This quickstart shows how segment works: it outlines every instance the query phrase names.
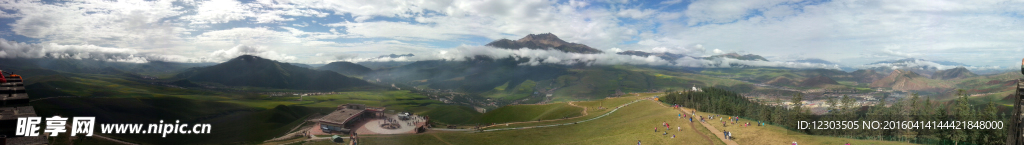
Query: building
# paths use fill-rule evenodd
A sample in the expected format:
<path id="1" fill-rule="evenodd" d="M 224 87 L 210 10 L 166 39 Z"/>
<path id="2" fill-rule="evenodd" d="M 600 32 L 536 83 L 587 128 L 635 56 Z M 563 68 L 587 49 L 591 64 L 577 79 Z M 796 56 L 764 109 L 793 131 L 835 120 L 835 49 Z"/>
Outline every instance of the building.
<path id="1" fill-rule="evenodd" d="M 320 128 L 324 133 L 328 133 L 339 132 L 348 134 L 348 133 L 352 132 L 356 124 L 364 119 L 374 118 L 378 118 L 383 116 L 383 112 L 384 108 L 369 108 L 362 104 L 345 104 L 343 105 L 339 105 L 336 110 L 320 118 L 318 121 Z"/>
<path id="2" fill-rule="evenodd" d="M 37 117 L 33 106 L 30 106 L 28 97 L 21 77 L 13 74 L 9 75 L 0 73 L 0 77 L 6 78 L 6 82 L 0 84 L 0 100 L 3 100 L 0 104 L 0 143 L 7 144 L 47 144 L 46 136 L 35 136 L 25 137 L 16 135 L 17 119 L 19 117 Z"/>
<path id="3" fill-rule="evenodd" d="M 1014 105 L 1011 116 L 1011 120 L 1007 123 L 1007 139 L 1006 144 L 1018 144 L 1016 145 L 1024 144 L 1024 80 L 1018 79 L 1015 93 L 1013 96 Z M 1022 73 L 1024 73 L 1024 65 L 1022 65 Z"/>

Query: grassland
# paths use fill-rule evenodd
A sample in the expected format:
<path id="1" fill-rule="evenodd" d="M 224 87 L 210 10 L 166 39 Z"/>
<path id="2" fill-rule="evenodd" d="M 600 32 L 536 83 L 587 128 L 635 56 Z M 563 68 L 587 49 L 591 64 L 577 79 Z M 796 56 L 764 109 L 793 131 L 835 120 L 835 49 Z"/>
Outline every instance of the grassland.
<path id="1" fill-rule="evenodd" d="M 33 99 L 41 99 L 32 103 L 40 116 L 60 115 L 65 116 L 95 116 L 100 119 L 99 123 L 155 123 L 161 120 L 167 121 L 180 120 L 184 123 L 210 123 L 213 127 L 213 135 L 170 135 L 166 138 L 153 134 L 131 135 L 108 135 L 112 137 L 138 143 L 153 144 L 233 143 L 256 143 L 283 134 L 305 120 L 308 115 L 315 113 L 327 113 L 339 104 L 352 103 L 359 103 L 377 107 L 386 107 L 390 110 L 412 112 L 431 116 L 434 121 L 453 124 L 470 123 L 465 118 L 479 118 L 480 114 L 471 108 L 450 105 L 407 91 L 394 91 L 380 90 L 341 92 L 330 95 L 306 96 L 300 101 L 298 96 L 282 97 L 272 97 L 251 92 L 238 92 L 188 88 L 169 87 L 127 76 L 100 74 L 81 74 L 58 73 L 45 76 L 37 76 L 28 86 Z M 283 91 L 281 90 L 261 90 L 251 87 L 248 91 Z M 83 96 L 79 97 L 56 98 L 42 99 L 55 96 Z M 300 92 L 295 90 L 283 90 Z"/>
<path id="2" fill-rule="evenodd" d="M 653 89 L 660 90 L 668 90 L 673 89 L 677 90 L 688 89 L 692 86 L 710 86 L 727 87 L 740 86 L 747 83 L 740 81 L 713 77 L 705 75 L 651 68 L 622 65 L 615 66 L 602 66 L 584 69 L 572 69 L 568 75 L 559 76 L 557 79 L 537 81 L 538 88 L 547 89 L 559 88 L 554 93 L 553 102 L 578 101 L 582 101 L 602 99 L 618 92 L 628 93 L 635 92 L 648 92 Z"/>
<path id="3" fill-rule="evenodd" d="M 803 76 L 786 69 L 772 68 L 752 68 L 746 69 L 727 68 L 723 69 L 707 69 L 700 72 L 702 74 L 719 77 L 759 82 L 763 82 L 771 80 L 781 76 L 796 80 L 804 80 Z"/>
<path id="4" fill-rule="evenodd" d="M 422 134 L 383 136 L 362 136 L 363 143 L 368 144 L 493 144 L 585 144 L 589 145 L 596 144 L 634 144 L 639 140 L 646 144 L 725 144 L 718 140 L 707 140 L 700 135 L 713 136 L 709 131 L 696 132 L 681 120 L 677 119 L 671 109 L 659 105 L 651 101 L 644 101 L 623 108 L 601 119 L 573 125 L 519 130 L 501 131 L 478 133 L 450 132 L 433 132 Z M 663 135 L 659 132 L 654 132 L 653 128 L 662 127 L 659 131 L 664 132 L 664 127 L 659 125 L 666 120 L 673 126 L 679 125 L 683 131 L 676 131 L 674 127 L 667 135 Z M 698 130 L 703 130 L 702 126 L 693 126 Z M 596 102 L 587 104 L 601 104 Z M 670 137 L 676 134 L 676 138 Z M 637 99 L 633 97 L 630 101 Z M 613 100 L 617 102 L 621 100 Z"/>
<path id="5" fill-rule="evenodd" d="M 557 120 L 541 122 L 521 123 L 506 125 L 505 126 L 499 125 L 487 129 L 514 128 L 532 126 L 536 126 L 554 124 L 559 124 L 570 123 L 585 120 L 599 116 L 606 113 L 610 111 L 616 107 L 638 99 L 637 97 L 616 97 L 618 98 L 599 99 L 601 100 L 588 101 L 572 102 L 576 105 L 582 107 L 586 107 L 587 115 L 577 118 L 562 120 Z M 649 94 L 658 94 L 656 93 L 646 93 Z"/>
<path id="6" fill-rule="evenodd" d="M 583 110 L 582 108 L 571 106 L 566 103 L 552 103 L 554 104 L 532 105 L 515 105 L 505 106 L 488 112 L 482 115 L 480 121 L 483 123 L 499 123 L 514 122 L 529 121 L 544 120 L 568 118 L 579 116 Z"/>
<path id="7" fill-rule="evenodd" d="M 509 100 L 518 100 L 531 96 L 535 91 L 534 87 L 538 84 L 534 81 L 530 80 L 527 80 L 514 86 L 509 86 L 508 82 L 500 86 L 494 88 L 493 90 L 482 93 L 481 95 L 487 98 Z"/>
<path id="8" fill-rule="evenodd" d="M 808 135 L 803 133 L 795 132 L 776 125 L 756 126 L 757 120 L 741 119 L 736 125 L 730 124 L 724 127 L 722 125 L 717 119 L 714 120 L 709 120 L 708 122 L 719 131 L 728 131 L 733 133 L 734 141 L 740 144 L 789 144 L 795 141 L 801 144 L 836 144 L 836 145 L 849 143 L 852 144 L 885 144 L 889 145 L 904 144 L 910 144 L 912 143 L 887 141 L 869 140 L 854 139 L 823 136 Z M 695 113 L 700 116 L 719 115 L 722 117 L 727 117 L 726 115 L 702 112 Z M 751 126 L 744 127 L 738 124 L 750 122 Z M 692 109 L 687 108 L 683 109 L 688 111 Z M 721 134 L 721 132 L 717 132 L 717 134 Z"/>
<path id="9" fill-rule="evenodd" d="M 165 139 L 161 135 L 147 134 L 112 134 L 108 137 L 119 138 L 131 142 L 153 144 L 223 143 L 236 143 L 255 142 L 277 136 L 302 122 L 306 116 L 315 113 L 326 113 L 315 109 L 299 106 L 288 106 L 280 105 L 271 109 L 253 108 L 236 104 L 211 101 L 196 100 L 174 97 L 141 97 L 131 98 L 127 97 L 113 98 L 71 98 L 49 99 L 38 101 L 32 103 L 40 116 L 51 116 L 55 115 L 68 116 L 97 116 L 97 123 L 157 123 L 161 120 L 168 122 L 179 120 L 183 123 L 209 123 L 212 127 L 211 134 L 191 134 L 187 135 L 179 134 L 169 134 Z"/>
<path id="10" fill-rule="evenodd" d="M 473 108 L 465 106 L 449 105 L 443 105 L 419 114 L 431 117 L 431 119 L 441 123 L 450 124 L 471 124 L 478 123 L 479 119 L 482 114 L 478 112 Z"/>
<path id="11" fill-rule="evenodd" d="M 696 123 L 691 127 L 688 121 L 676 118 L 679 111 L 660 105 L 653 101 L 642 101 L 632 105 L 626 106 L 604 118 L 578 124 L 562 126 L 476 133 L 454 132 L 430 132 L 422 134 L 400 135 L 388 135 L 362 136 L 362 143 L 368 144 L 537 144 L 632 144 L 639 140 L 646 144 L 724 144 L 701 125 Z M 724 127 L 720 125 L 712 125 L 718 130 L 727 130 L 734 133 L 735 141 L 740 144 L 788 144 L 795 141 L 801 144 L 911 144 L 903 142 L 865 140 L 808 135 L 791 131 L 778 126 L 770 125 L 762 127 L 754 126 L 745 127 L 734 125 Z M 621 97 L 592 101 L 574 102 L 579 106 L 588 107 L 617 106 L 639 98 L 637 97 Z M 671 125 L 681 127 L 682 131 L 671 128 L 668 135 L 663 135 L 659 132 L 654 132 L 653 128 L 662 127 L 658 130 L 664 132 L 661 122 L 667 122 Z M 513 127 L 532 126 L 573 122 L 573 120 L 563 120 L 561 121 L 544 122 L 509 125 Z M 606 110 L 587 110 L 591 114 L 580 118 L 587 119 Z M 739 122 L 757 122 L 742 118 Z M 697 115 L 717 115 L 702 112 Z M 702 137 L 701 134 L 710 137 L 710 141 Z M 677 138 L 669 138 L 674 134 Z M 500 125 L 498 128 L 507 128 Z"/>

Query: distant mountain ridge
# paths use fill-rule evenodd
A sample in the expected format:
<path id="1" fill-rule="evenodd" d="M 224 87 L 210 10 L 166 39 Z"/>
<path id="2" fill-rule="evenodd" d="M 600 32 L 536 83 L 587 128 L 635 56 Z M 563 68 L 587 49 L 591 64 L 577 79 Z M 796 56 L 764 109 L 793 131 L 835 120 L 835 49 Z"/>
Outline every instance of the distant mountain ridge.
<path id="1" fill-rule="evenodd" d="M 869 84 L 875 81 L 883 78 L 887 76 L 886 75 L 876 72 L 878 71 L 867 69 L 868 70 L 863 69 L 859 70 L 858 70 L 851 73 L 853 77 L 857 79 L 856 81 L 859 83 L 869 83 Z"/>
<path id="2" fill-rule="evenodd" d="M 358 75 L 363 75 L 373 70 L 371 70 L 371 69 L 362 65 L 357 64 L 349 62 L 341 61 L 337 61 L 339 62 L 332 62 L 326 65 L 316 68 L 319 70 L 327 70 L 336 72 L 345 75 L 349 76 Z"/>
<path id="3" fill-rule="evenodd" d="M 977 74 L 975 74 L 970 71 L 964 67 L 956 67 L 956 68 L 945 70 L 936 71 L 931 77 L 933 79 L 944 79 L 942 80 L 949 79 L 966 78 L 970 77 L 977 76 Z"/>
<path id="4" fill-rule="evenodd" d="M 802 81 L 801 81 L 800 85 L 806 87 L 814 87 L 824 85 L 838 85 L 839 83 L 831 78 L 827 76 L 821 75 L 817 75 L 819 76 L 808 78 Z"/>
<path id="5" fill-rule="evenodd" d="M 410 53 L 408 54 L 399 54 L 395 55 L 397 54 L 382 55 L 376 58 L 395 58 L 406 57 L 410 57 L 415 56 L 414 54 Z"/>
<path id="6" fill-rule="evenodd" d="M 623 55 L 630 55 L 643 57 L 654 56 L 664 59 L 664 60 L 673 61 L 683 57 L 686 57 L 686 55 L 680 54 L 676 54 L 667 52 L 655 53 L 650 53 L 641 51 L 631 50 L 627 50 L 629 51 L 625 51 L 616 53 L 616 54 Z"/>
<path id="7" fill-rule="evenodd" d="M 181 78 L 196 82 L 210 82 L 230 86 L 245 86 L 286 89 L 307 90 L 333 90 L 346 89 L 358 87 L 371 87 L 374 85 L 362 80 L 348 77 L 332 71 L 314 70 L 250 55 L 243 55 L 223 63 L 206 67 L 193 68 L 177 75 L 176 77 Z"/>
<path id="8" fill-rule="evenodd" d="M 869 86 L 873 88 L 890 88 L 894 90 L 926 90 L 936 88 L 928 83 L 928 78 L 916 73 L 912 71 L 903 70 L 897 69 L 892 72 L 887 76 L 881 79 L 872 82 Z"/>
<path id="9" fill-rule="evenodd" d="M 873 66 L 865 69 L 870 69 L 882 72 L 889 72 L 895 69 L 900 69 L 906 71 L 912 71 L 921 75 L 928 78 L 934 78 L 932 75 L 936 73 L 940 68 L 945 67 L 955 66 L 962 67 L 972 67 L 962 63 L 946 61 L 934 61 L 916 58 L 906 58 L 902 59 L 881 61 L 865 64 L 868 66 Z"/>
<path id="10" fill-rule="evenodd" d="M 891 60 L 884 61 L 880 61 L 872 63 L 869 64 L 871 64 L 893 63 L 897 64 L 901 63 L 905 63 L 923 61 L 930 61 L 928 60 L 921 59 L 915 58 L 907 58 L 903 59 Z M 941 65 L 960 66 L 969 66 L 967 65 L 962 63 L 947 61 L 931 61 L 929 62 L 934 62 Z"/>
<path id="11" fill-rule="evenodd" d="M 509 49 L 519 49 L 524 48 L 546 50 L 552 49 L 570 53 L 577 53 L 590 54 L 603 53 L 602 51 L 595 49 L 583 44 L 574 43 L 570 43 L 560 39 L 553 34 L 549 33 L 543 34 L 530 34 L 520 39 L 515 41 L 507 39 L 502 39 L 491 42 L 485 45 L 495 47 Z"/>
<path id="12" fill-rule="evenodd" d="M 706 59 L 721 58 L 721 57 L 730 58 L 741 60 L 758 61 L 768 61 L 767 59 L 759 55 L 752 54 L 740 55 L 738 53 L 732 52 L 734 53 L 730 53 L 724 54 L 711 56 L 706 58 Z"/>
<path id="13" fill-rule="evenodd" d="M 803 59 L 794 61 L 794 62 L 809 63 L 815 63 L 831 65 L 837 65 L 836 63 L 829 61 L 821 59 L 811 58 L 807 59 Z"/>

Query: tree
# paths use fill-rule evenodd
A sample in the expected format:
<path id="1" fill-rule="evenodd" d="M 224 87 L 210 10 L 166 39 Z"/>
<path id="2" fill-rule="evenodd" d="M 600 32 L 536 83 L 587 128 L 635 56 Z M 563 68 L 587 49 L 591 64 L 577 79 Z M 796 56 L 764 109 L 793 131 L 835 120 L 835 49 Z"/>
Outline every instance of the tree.
<path id="1" fill-rule="evenodd" d="M 1004 144 L 1006 140 L 1006 131 L 1002 129 L 989 129 L 987 130 L 982 130 L 984 135 L 979 136 L 979 140 L 976 142 L 983 144 Z M 979 121 L 996 121 L 1003 120 L 1003 118 L 997 115 L 998 109 L 993 101 L 989 100 L 983 112 L 982 117 Z"/>
<path id="2" fill-rule="evenodd" d="M 967 96 L 964 90 L 961 89 L 956 92 L 958 97 L 955 104 L 952 114 L 955 118 L 954 120 L 965 121 L 972 121 L 974 120 L 971 114 L 972 114 L 973 110 L 970 105 L 968 101 Z M 970 130 L 962 129 L 954 129 L 950 135 L 950 139 L 954 141 L 955 144 L 959 144 L 959 142 L 963 142 L 968 141 L 972 138 Z"/>
<path id="3" fill-rule="evenodd" d="M 798 128 L 798 124 L 796 124 L 800 121 L 809 121 L 806 118 L 803 106 L 803 95 L 802 93 L 798 93 L 792 97 L 791 102 L 793 106 L 790 112 L 791 116 L 790 117 L 791 120 L 786 123 L 792 128 Z"/>

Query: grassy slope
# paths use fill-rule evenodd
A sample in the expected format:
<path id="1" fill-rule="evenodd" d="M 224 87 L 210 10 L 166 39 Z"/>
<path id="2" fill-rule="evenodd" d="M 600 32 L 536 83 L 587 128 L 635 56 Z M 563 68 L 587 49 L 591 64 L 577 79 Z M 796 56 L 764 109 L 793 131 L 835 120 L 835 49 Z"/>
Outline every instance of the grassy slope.
<path id="1" fill-rule="evenodd" d="M 577 118 L 572 119 L 541 122 L 527 123 L 513 124 L 505 126 L 497 126 L 488 129 L 511 128 L 533 126 L 545 125 L 554 124 L 561 124 L 575 122 L 590 119 L 599 116 L 608 112 L 612 110 L 616 107 L 629 102 L 638 99 L 635 97 L 619 97 L 615 98 L 611 98 L 591 101 L 573 102 L 579 106 L 588 108 L 587 111 L 588 115 Z M 600 107 L 604 106 L 604 109 L 600 109 Z M 657 93 L 647 93 L 650 94 L 659 94 Z"/>
<path id="2" fill-rule="evenodd" d="M 745 83 L 735 80 L 718 78 L 704 75 L 642 67 L 620 65 L 618 66 L 603 66 L 584 69 L 573 69 L 569 75 L 564 75 L 552 80 L 538 81 L 538 86 L 547 89 L 559 87 L 555 92 L 553 100 L 557 102 L 601 99 L 615 93 L 616 88 L 625 93 L 636 92 L 646 92 L 652 89 L 664 90 L 673 89 L 679 90 L 684 89 L 688 89 L 692 86 L 732 86 Z"/>
<path id="3" fill-rule="evenodd" d="M 543 120 L 558 119 L 578 116 L 581 115 L 582 108 L 571 106 L 565 103 L 552 103 L 554 104 L 534 105 L 511 105 L 492 110 L 482 115 L 480 121 L 483 123 L 498 123 L 513 122 L 528 121 Z"/>
<path id="4" fill-rule="evenodd" d="M 424 112 L 419 115 L 424 115 L 430 117 L 432 121 L 448 124 L 469 124 L 478 123 L 479 119 L 482 114 L 470 107 L 453 105 L 446 105 L 442 106 L 439 106 L 435 108 L 425 112 Z"/>
<path id="5" fill-rule="evenodd" d="M 728 131 L 732 132 L 736 142 L 740 144 L 789 144 L 794 141 L 798 142 L 800 144 L 843 144 L 847 143 L 854 144 L 910 144 L 910 143 L 870 140 L 864 140 L 821 136 L 807 135 L 803 133 L 794 132 L 779 126 L 771 125 L 760 127 L 755 125 L 757 121 L 742 119 L 736 125 L 730 124 L 724 128 L 717 118 L 714 120 L 709 120 L 708 122 L 719 131 Z M 724 115 L 704 112 L 699 112 L 696 114 L 702 116 L 715 115 L 719 115 L 723 117 L 729 117 Z M 740 126 L 739 123 L 751 122 L 751 126 L 745 127 Z"/>
<path id="6" fill-rule="evenodd" d="M 161 135 L 149 134 L 112 134 L 111 137 L 120 138 L 133 142 L 155 144 L 221 143 L 246 142 L 256 142 L 279 135 L 302 122 L 302 118 L 316 111 L 305 107 L 281 106 L 270 109 L 257 109 L 235 104 L 210 101 L 186 99 L 175 97 L 122 97 L 120 98 L 72 98 L 50 99 L 39 101 L 32 103 L 40 116 L 50 116 L 54 115 L 69 116 L 97 116 L 97 123 L 157 123 L 160 119 L 168 123 L 178 119 L 183 123 L 211 123 L 212 134 L 194 135 L 169 134 L 165 139 Z M 96 128 L 101 128 L 98 124 Z"/>
<path id="7" fill-rule="evenodd" d="M 757 82 L 765 82 L 776 78 L 782 76 L 795 80 L 803 80 L 804 76 L 785 69 L 771 68 L 745 68 L 741 69 L 733 68 L 725 68 L 723 69 L 707 69 L 700 72 L 702 74 L 727 78 L 733 79 L 746 80 Z"/>
<path id="8" fill-rule="evenodd" d="M 589 144 L 632 144 L 641 139 L 646 144 L 708 144 L 706 140 L 693 132 L 687 121 L 681 120 L 674 117 L 680 112 L 659 105 L 652 101 L 643 101 L 623 108 L 601 119 L 574 125 L 542 128 L 476 133 L 450 132 L 437 132 L 421 134 L 385 136 L 363 136 L 363 143 L 368 144 Z M 778 126 L 759 127 L 755 126 L 746 127 L 713 125 L 720 131 L 724 129 L 734 132 L 735 141 L 741 144 L 788 144 L 794 141 L 804 144 L 908 144 L 900 142 L 849 139 L 832 137 L 807 135 L 793 132 Z M 638 98 L 636 97 L 623 97 L 594 101 L 576 102 L 579 106 L 596 107 L 601 105 L 613 107 Z M 666 121 L 673 126 L 681 125 L 683 131 L 669 131 L 670 136 L 663 136 L 659 133 L 654 133 L 653 128 L 660 127 L 662 121 Z M 557 124 L 574 121 L 559 121 L 509 125 L 515 127 Z M 711 138 L 714 144 L 723 144 L 699 124 L 694 124 L 697 130 Z M 588 119 L 608 110 L 594 110 L 582 119 Z M 746 122 L 751 121 L 742 118 L 740 122 Z M 698 113 L 698 115 L 708 115 L 711 113 Z M 670 138 L 671 134 L 675 134 L 677 138 Z M 658 130 L 663 131 L 664 127 Z M 654 94 L 644 94 L 648 96 Z"/>
<path id="9" fill-rule="evenodd" d="M 481 95 L 488 98 L 496 99 L 513 100 L 517 100 L 525 98 L 529 96 L 534 92 L 534 87 L 538 84 L 531 80 L 527 80 L 515 86 L 510 86 L 507 82 L 503 85 L 494 88 L 493 90 L 482 93 Z M 511 89 L 505 89 L 511 87 Z"/>
<path id="10" fill-rule="evenodd" d="M 179 119 L 189 122 L 202 122 L 213 123 L 214 132 L 236 134 L 232 135 L 211 135 L 207 137 L 194 136 L 176 140 L 168 143 L 229 142 L 256 142 L 280 135 L 301 122 L 302 115 L 291 115 L 273 110 L 280 105 L 294 105 L 311 107 L 311 110 L 297 112 L 303 114 L 331 109 L 339 104 L 352 103 L 361 103 L 373 106 L 384 106 L 391 110 L 425 113 L 432 110 L 434 114 L 446 114 L 431 117 L 434 121 L 462 123 L 467 118 L 477 118 L 480 114 L 473 110 L 445 104 L 407 91 L 372 91 L 342 92 L 338 94 L 306 97 L 301 101 L 295 101 L 300 97 L 273 97 L 265 96 L 247 97 L 238 93 L 229 93 L 191 89 L 183 89 L 149 84 L 118 75 L 76 74 L 61 73 L 59 78 L 33 82 L 38 88 L 29 91 L 48 92 L 32 97 L 35 98 L 46 95 L 60 96 L 71 95 L 84 97 L 78 98 L 65 98 L 47 99 L 33 103 L 40 114 L 46 116 L 55 114 L 83 116 L 96 116 L 102 120 L 129 123 L 153 123 L 159 120 Z M 157 135 L 118 135 L 113 136 L 136 142 L 149 143 L 165 140 Z"/>
<path id="11" fill-rule="evenodd" d="M 673 112 L 668 108 L 659 106 L 653 102 L 647 101 L 637 103 L 626 107 L 601 119 L 574 125 L 554 127 L 479 133 L 447 132 L 390 136 L 363 136 L 363 143 L 368 144 L 443 144 L 447 143 L 456 144 L 584 144 L 590 145 L 597 144 L 635 144 L 639 139 L 645 144 L 708 144 L 710 143 L 695 132 L 680 120 L 676 119 Z M 652 128 L 659 127 L 663 121 L 668 121 L 672 125 L 683 125 L 683 131 L 669 131 L 670 135 L 662 135 L 654 132 Z M 712 140 L 713 144 L 725 144 L 720 141 Z M 708 132 L 701 132 L 708 137 L 712 135 Z M 704 127 L 697 126 L 699 131 Z M 669 138 L 674 134 L 677 138 Z"/>

